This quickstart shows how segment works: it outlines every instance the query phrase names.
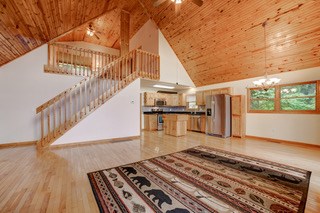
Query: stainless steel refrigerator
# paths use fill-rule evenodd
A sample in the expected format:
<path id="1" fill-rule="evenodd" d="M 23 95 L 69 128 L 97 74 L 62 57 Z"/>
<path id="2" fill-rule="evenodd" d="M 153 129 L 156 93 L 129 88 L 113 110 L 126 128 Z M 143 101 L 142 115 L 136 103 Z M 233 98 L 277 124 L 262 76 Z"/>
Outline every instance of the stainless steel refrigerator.
<path id="1" fill-rule="evenodd" d="M 211 95 L 206 97 L 206 134 L 218 136 L 225 138 L 231 136 L 231 97 L 228 95 L 222 94 L 218 94 L 220 95 Z"/>

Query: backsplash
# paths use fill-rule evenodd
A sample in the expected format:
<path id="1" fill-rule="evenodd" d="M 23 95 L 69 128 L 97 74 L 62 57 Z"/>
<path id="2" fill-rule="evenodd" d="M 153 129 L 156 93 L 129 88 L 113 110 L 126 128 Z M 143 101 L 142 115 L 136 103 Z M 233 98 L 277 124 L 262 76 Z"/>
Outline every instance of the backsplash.
<path id="1" fill-rule="evenodd" d="M 154 107 L 142 106 L 142 111 L 144 112 L 148 112 L 153 110 L 151 109 L 161 109 L 165 112 L 171 111 L 180 112 L 186 111 L 186 107 L 181 106 L 171 107 L 166 106 Z"/>

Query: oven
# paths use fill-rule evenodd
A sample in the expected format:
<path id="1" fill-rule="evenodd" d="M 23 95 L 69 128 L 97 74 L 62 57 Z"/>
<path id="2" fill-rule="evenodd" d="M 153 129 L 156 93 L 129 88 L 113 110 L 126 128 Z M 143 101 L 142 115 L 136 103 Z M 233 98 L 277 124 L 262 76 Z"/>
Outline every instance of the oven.
<path id="1" fill-rule="evenodd" d="M 162 113 L 158 113 L 157 116 L 157 130 L 159 131 L 163 130 L 163 114 Z"/>

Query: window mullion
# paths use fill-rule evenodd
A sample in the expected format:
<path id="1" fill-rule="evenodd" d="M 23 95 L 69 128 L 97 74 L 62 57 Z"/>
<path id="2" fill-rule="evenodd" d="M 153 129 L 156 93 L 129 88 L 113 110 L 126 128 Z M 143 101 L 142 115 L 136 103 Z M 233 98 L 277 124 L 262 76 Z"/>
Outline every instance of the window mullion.
<path id="1" fill-rule="evenodd" d="M 281 86 L 277 85 L 275 87 L 275 111 L 278 112 L 282 109 L 279 108 L 281 108 L 280 103 L 281 96 L 280 91 L 280 87 Z"/>

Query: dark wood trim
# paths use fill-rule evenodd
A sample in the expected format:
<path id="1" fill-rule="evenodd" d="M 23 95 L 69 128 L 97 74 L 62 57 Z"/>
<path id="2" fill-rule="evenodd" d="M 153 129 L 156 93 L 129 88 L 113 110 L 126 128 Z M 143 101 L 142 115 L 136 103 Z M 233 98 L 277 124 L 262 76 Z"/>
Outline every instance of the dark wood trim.
<path id="1" fill-rule="evenodd" d="M 29 146 L 36 145 L 36 142 L 38 141 L 27 141 L 23 142 L 18 142 L 10 143 L 0 144 L 0 149 L 5 148 L 19 147 L 24 146 Z"/>
<path id="2" fill-rule="evenodd" d="M 92 141 L 83 142 L 79 142 L 64 144 L 52 145 L 47 148 L 51 149 L 59 149 L 61 148 L 72 147 L 87 146 L 99 144 L 108 143 L 124 141 L 128 141 L 133 140 L 140 139 L 140 135 L 136 135 L 138 136 L 125 137 L 115 138 L 107 139 Z"/>
<path id="3" fill-rule="evenodd" d="M 284 144 L 287 144 L 297 146 L 311 148 L 319 148 L 320 150 L 320 143 L 319 145 L 315 144 L 310 144 L 302 142 L 296 141 L 292 141 L 279 139 L 263 137 L 248 135 L 246 135 L 246 138 L 253 139 L 261 140 L 269 142 Z"/>

